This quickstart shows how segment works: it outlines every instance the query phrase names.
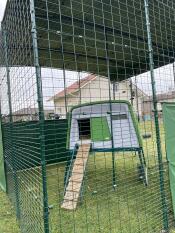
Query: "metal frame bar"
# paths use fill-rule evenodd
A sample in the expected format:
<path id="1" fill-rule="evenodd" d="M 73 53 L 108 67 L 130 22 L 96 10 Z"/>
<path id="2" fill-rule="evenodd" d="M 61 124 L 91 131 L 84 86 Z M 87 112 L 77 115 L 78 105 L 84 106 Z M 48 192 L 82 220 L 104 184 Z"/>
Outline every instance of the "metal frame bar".
<path id="1" fill-rule="evenodd" d="M 11 90 L 10 73 L 9 65 L 8 60 L 8 52 L 7 37 L 7 33 L 5 29 L 4 31 L 2 27 L 3 39 L 4 46 L 5 58 L 5 62 L 7 78 L 7 82 L 8 94 L 7 92 L 8 97 L 9 113 L 10 127 L 11 135 L 10 139 L 11 145 L 12 146 L 11 151 L 15 152 L 15 148 L 13 142 L 13 120 L 12 105 Z M 14 156 L 12 156 L 16 153 L 12 154 L 11 153 L 12 161 L 12 167 L 13 178 L 15 186 L 14 188 L 16 200 L 16 211 L 17 219 L 21 220 L 20 219 L 20 209 L 19 192 L 18 183 L 16 170 L 15 167 L 16 167 L 15 165 Z M 8 186 L 7 184 L 7 188 L 8 190 Z"/>
<path id="2" fill-rule="evenodd" d="M 37 40 L 37 34 L 35 16 L 35 5 L 34 0 L 30 0 L 30 10 L 31 18 L 32 30 L 31 30 L 33 46 L 34 59 L 34 63 L 36 74 L 37 95 L 38 106 L 39 112 L 39 118 L 40 138 L 40 144 L 41 160 L 42 178 L 43 198 L 43 204 L 44 224 L 44 231 L 45 233 L 49 233 L 49 209 L 48 202 L 47 183 L 46 163 L 45 156 L 45 142 L 44 123 L 44 110 L 43 101 L 42 84 L 41 69 L 39 63 L 38 47 Z"/>
<path id="3" fill-rule="evenodd" d="M 158 115 L 157 100 L 156 89 L 154 73 L 154 65 L 153 52 L 152 39 L 150 22 L 149 13 L 149 4 L 148 0 L 144 0 L 145 13 L 146 21 L 147 33 L 148 41 L 149 61 L 150 70 L 151 78 L 152 92 L 153 98 L 154 118 L 156 134 L 157 149 L 158 157 L 159 172 L 160 186 L 160 192 L 162 204 L 163 220 L 164 230 L 168 230 L 169 229 L 168 216 L 168 212 L 167 207 L 165 190 L 164 183 L 163 165 L 162 156 L 162 151 L 161 144 L 160 129 Z"/>

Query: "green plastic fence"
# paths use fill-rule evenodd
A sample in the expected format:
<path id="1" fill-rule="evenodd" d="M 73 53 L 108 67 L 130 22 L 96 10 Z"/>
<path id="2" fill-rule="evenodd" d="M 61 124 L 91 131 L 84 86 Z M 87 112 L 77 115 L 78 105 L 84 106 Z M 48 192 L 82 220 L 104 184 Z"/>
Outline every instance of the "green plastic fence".
<path id="1" fill-rule="evenodd" d="M 13 138 L 13 142 L 15 146 L 15 168 L 18 170 L 29 168 L 35 166 L 40 166 L 40 162 L 39 151 L 40 150 L 39 145 L 39 137 L 38 130 L 39 126 L 37 121 L 32 121 L 30 122 L 19 122 L 13 123 L 13 132 L 16 134 Z M 68 151 L 66 149 L 67 125 L 67 120 L 54 120 L 50 121 L 45 121 L 44 127 L 45 133 L 45 142 L 46 160 L 47 164 L 51 164 L 66 161 L 69 155 Z M 8 135 L 10 123 L 3 124 L 4 138 L 4 153 L 8 158 L 9 148 L 9 144 Z M 10 161 L 10 158 L 7 160 Z M 53 138 L 53 134 L 55 135 Z"/>
<path id="2" fill-rule="evenodd" d="M 163 117 L 164 121 L 165 135 L 166 149 L 167 157 L 169 164 L 169 168 L 170 184 L 172 196 L 173 205 L 174 213 L 175 216 L 175 145 L 174 147 L 175 143 L 175 103 L 164 103 L 163 106 Z"/>

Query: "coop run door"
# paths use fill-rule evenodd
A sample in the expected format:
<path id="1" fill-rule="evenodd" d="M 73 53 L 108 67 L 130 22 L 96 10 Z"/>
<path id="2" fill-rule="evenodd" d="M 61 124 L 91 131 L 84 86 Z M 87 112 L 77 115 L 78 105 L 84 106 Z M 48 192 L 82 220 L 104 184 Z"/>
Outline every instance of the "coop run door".
<path id="1" fill-rule="evenodd" d="M 174 216 L 175 214 L 175 103 L 164 103 L 163 106 L 163 116 L 165 133 L 165 137 L 166 149 L 167 157 L 169 164 L 169 168 L 170 184 L 173 202 Z"/>
<path id="2" fill-rule="evenodd" d="M 107 120 L 107 118 L 105 117 L 95 117 L 90 119 L 92 120 L 90 121 L 91 125 L 91 140 L 95 142 L 100 141 L 108 141 L 112 138 L 111 137 L 109 126 Z"/>

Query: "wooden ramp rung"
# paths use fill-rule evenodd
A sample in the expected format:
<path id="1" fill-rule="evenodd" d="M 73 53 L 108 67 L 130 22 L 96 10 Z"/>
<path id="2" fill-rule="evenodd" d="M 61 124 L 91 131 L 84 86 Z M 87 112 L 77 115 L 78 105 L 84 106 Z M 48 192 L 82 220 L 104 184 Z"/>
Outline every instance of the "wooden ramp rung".
<path id="1" fill-rule="evenodd" d="M 61 208 L 67 209 L 68 210 L 72 210 L 76 209 L 78 201 L 80 194 L 82 184 L 85 170 L 90 148 L 90 144 L 82 144 L 79 148 L 73 167 L 71 176 L 69 179 L 68 186 L 67 186 L 65 194 L 63 204 L 62 202 Z"/>

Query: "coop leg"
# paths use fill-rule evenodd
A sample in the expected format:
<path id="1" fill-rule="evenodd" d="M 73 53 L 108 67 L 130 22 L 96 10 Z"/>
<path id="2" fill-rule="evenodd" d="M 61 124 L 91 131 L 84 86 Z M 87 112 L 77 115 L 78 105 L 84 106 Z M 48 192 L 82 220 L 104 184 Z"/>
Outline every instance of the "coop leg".
<path id="1" fill-rule="evenodd" d="M 140 152 L 142 157 L 143 157 L 143 161 L 145 167 L 146 166 L 146 162 L 143 150 Z"/>
<path id="2" fill-rule="evenodd" d="M 141 172 L 143 177 L 143 181 L 146 187 L 148 185 L 147 176 L 146 171 L 147 173 L 146 168 L 146 163 L 144 155 L 142 151 L 139 151 L 138 153 L 141 166 L 141 171 L 143 172 Z"/>
<path id="3" fill-rule="evenodd" d="M 75 149 L 72 153 L 71 151 L 70 157 L 67 161 L 64 174 L 64 194 L 65 196 L 65 192 L 68 184 L 69 179 L 71 175 L 71 171 L 73 162 L 74 156 L 76 152 L 76 151 Z"/>
<path id="4" fill-rule="evenodd" d="M 83 180 L 80 193 L 80 204 L 82 205 L 83 204 L 83 200 L 84 190 L 84 178 Z"/>
<path id="5" fill-rule="evenodd" d="M 70 158 L 68 161 L 67 159 L 67 161 L 64 174 L 64 187 L 66 187 L 67 183 L 66 185 L 68 178 L 69 173 L 71 162 Z"/>
<path id="6" fill-rule="evenodd" d="M 112 182 L 114 190 L 115 190 L 116 186 L 117 186 L 116 181 L 116 177 L 115 170 L 116 172 L 115 163 L 115 152 L 112 152 L 112 165 L 113 177 Z"/>

